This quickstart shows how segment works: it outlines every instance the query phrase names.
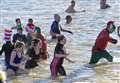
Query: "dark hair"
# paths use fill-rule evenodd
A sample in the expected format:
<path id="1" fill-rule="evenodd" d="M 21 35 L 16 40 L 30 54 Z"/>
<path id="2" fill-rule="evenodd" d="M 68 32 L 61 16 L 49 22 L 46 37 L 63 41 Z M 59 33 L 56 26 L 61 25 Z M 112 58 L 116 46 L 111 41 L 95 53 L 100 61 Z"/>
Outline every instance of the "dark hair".
<path id="1" fill-rule="evenodd" d="M 28 19 L 29 22 L 33 22 L 33 19 L 31 18 Z"/>
<path id="2" fill-rule="evenodd" d="M 16 20 L 16 23 L 19 19 L 20 21 L 20 18 L 16 18 L 15 22 Z"/>
<path id="3" fill-rule="evenodd" d="M 33 46 L 35 46 L 41 41 L 38 39 L 33 39 L 32 42 Z"/>
<path id="4" fill-rule="evenodd" d="M 76 3 L 74 2 L 76 1 L 72 0 L 71 3 Z"/>
<path id="5" fill-rule="evenodd" d="M 21 48 L 24 44 L 24 43 L 19 41 L 17 42 L 16 42 L 14 47 L 17 48 Z"/>
<path id="6" fill-rule="evenodd" d="M 69 15 L 68 16 L 67 14 L 66 19 L 72 18 L 71 19 L 73 18 Z"/>
<path id="7" fill-rule="evenodd" d="M 60 35 L 59 37 L 58 35 L 58 42 L 59 42 L 64 39 L 65 39 L 65 36 L 64 35 Z"/>

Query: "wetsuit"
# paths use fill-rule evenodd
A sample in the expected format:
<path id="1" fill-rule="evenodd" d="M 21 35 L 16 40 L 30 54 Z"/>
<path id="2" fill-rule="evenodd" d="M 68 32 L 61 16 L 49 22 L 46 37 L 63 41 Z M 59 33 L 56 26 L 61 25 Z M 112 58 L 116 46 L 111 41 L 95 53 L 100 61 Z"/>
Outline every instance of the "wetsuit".
<path id="1" fill-rule="evenodd" d="M 14 34 L 13 37 L 13 43 L 16 43 L 17 40 L 21 41 L 25 43 L 27 43 L 27 39 L 26 35 L 17 33 L 18 34 Z"/>
<path id="2" fill-rule="evenodd" d="M 31 59 L 27 61 L 25 67 L 26 69 L 30 69 L 35 67 L 38 66 L 37 61 L 38 59 L 39 61 L 40 56 L 35 54 L 35 52 L 34 48 L 29 48 L 27 52 L 27 54 Z"/>
<path id="3" fill-rule="evenodd" d="M 51 26 L 51 32 L 58 34 L 60 34 L 60 31 L 59 26 L 60 26 L 58 22 L 56 21 L 54 21 Z M 58 38 L 56 36 L 52 36 L 52 39 Z"/>
<path id="4" fill-rule="evenodd" d="M 5 64 L 7 67 L 7 63 L 8 64 L 10 60 L 10 56 L 12 51 L 14 48 L 14 47 L 10 41 L 8 41 L 4 44 L 3 45 L 1 51 L 0 49 L 0 54 L 1 56 L 4 51 L 5 55 Z"/>
<path id="5" fill-rule="evenodd" d="M 16 52 L 16 55 L 14 59 L 13 63 L 18 64 L 20 64 L 22 59 L 22 55 L 20 58 L 17 54 Z M 12 69 L 16 74 L 19 68 L 15 66 L 14 66 L 9 63 L 7 66 L 7 69 Z M 14 51 L 16 51 L 15 49 Z"/>
<path id="6" fill-rule="evenodd" d="M 95 44 L 92 49 L 92 56 L 90 62 L 90 64 L 96 64 L 101 58 L 105 58 L 110 62 L 114 61 L 113 60 L 113 58 L 105 49 L 107 46 L 108 42 L 116 44 L 115 43 L 118 41 L 114 39 L 109 36 L 109 31 L 107 29 L 103 29 L 99 35 L 98 36 L 96 40 Z"/>
<path id="7" fill-rule="evenodd" d="M 59 74 L 65 76 L 66 74 L 64 67 L 62 66 L 64 59 L 64 58 L 55 57 L 55 54 L 64 54 L 65 53 L 64 46 L 62 44 L 58 43 L 55 48 L 54 55 L 54 57 L 52 61 L 50 66 L 51 74 L 51 75 L 54 80 L 56 76 L 59 72 Z"/>

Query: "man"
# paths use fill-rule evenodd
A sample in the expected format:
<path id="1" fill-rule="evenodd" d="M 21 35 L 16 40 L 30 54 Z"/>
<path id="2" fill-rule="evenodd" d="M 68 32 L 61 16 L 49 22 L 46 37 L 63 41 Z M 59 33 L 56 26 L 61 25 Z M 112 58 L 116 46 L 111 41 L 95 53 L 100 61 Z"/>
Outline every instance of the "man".
<path id="1" fill-rule="evenodd" d="M 13 29 L 22 28 L 24 26 L 22 26 L 20 18 L 16 18 L 15 20 L 16 24 L 17 25 L 11 28 Z"/>
<path id="2" fill-rule="evenodd" d="M 57 14 L 55 14 L 54 17 L 55 22 L 54 20 L 53 23 L 52 22 L 50 33 L 52 37 L 52 39 L 56 39 L 61 33 L 60 31 L 67 32 L 73 34 L 71 31 L 66 30 L 61 27 L 59 23 L 60 21 L 60 16 Z"/>
<path id="3" fill-rule="evenodd" d="M 101 9 L 105 9 L 110 7 L 110 5 L 106 4 L 106 0 L 100 0 L 100 7 Z"/>
<path id="4" fill-rule="evenodd" d="M 116 28 L 113 21 L 109 21 L 107 24 L 107 28 L 103 29 L 98 36 L 96 40 L 95 44 L 92 49 L 92 56 L 90 61 L 89 64 L 95 64 L 102 58 L 106 58 L 109 62 L 113 62 L 113 58 L 105 49 L 107 46 L 108 42 L 115 44 L 117 43 L 117 40 L 110 37 L 109 34 L 113 33 L 114 32 Z"/>
<path id="5" fill-rule="evenodd" d="M 15 44 L 17 40 L 25 43 L 26 45 L 27 41 L 26 34 L 25 36 L 22 32 L 24 31 L 23 30 L 22 28 L 17 28 L 17 33 L 13 35 L 13 43 Z"/>

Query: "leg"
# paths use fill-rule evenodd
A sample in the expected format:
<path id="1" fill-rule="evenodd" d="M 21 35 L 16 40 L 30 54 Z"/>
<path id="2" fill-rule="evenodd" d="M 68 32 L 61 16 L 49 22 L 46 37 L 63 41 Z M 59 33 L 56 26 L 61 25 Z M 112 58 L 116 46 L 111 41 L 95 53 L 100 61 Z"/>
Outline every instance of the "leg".
<path id="1" fill-rule="evenodd" d="M 110 62 L 113 62 L 113 58 L 106 50 L 102 52 L 102 57 L 106 59 Z"/>
<path id="2" fill-rule="evenodd" d="M 57 59 L 53 59 L 53 60 L 50 66 L 51 74 L 52 79 L 54 80 L 56 78 L 58 70 L 58 64 L 59 60 Z"/>
<path id="3" fill-rule="evenodd" d="M 7 69 L 7 73 L 8 77 L 11 76 L 15 75 L 15 72 L 11 69 Z"/>
<path id="4" fill-rule="evenodd" d="M 58 73 L 63 76 L 66 76 L 66 73 L 64 68 L 61 64 L 58 70 Z"/>
<path id="5" fill-rule="evenodd" d="M 90 60 L 89 64 L 95 64 L 100 60 L 101 56 L 100 51 L 98 52 L 92 53 L 92 56 Z"/>

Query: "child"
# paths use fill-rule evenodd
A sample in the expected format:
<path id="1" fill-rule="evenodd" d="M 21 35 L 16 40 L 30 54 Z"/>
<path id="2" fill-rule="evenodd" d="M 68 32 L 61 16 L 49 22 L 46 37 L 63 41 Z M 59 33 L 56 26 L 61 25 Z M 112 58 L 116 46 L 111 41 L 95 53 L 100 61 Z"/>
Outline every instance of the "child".
<path id="1" fill-rule="evenodd" d="M 26 69 L 30 69 L 35 67 L 38 66 L 37 62 L 40 58 L 39 53 L 40 55 L 40 49 L 42 45 L 41 46 L 41 41 L 38 39 L 33 39 L 32 42 L 31 47 L 28 49 L 27 54 L 31 59 L 27 61 L 25 67 Z"/>
<path id="2" fill-rule="evenodd" d="M 24 26 L 22 26 L 20 18 L 16 18 L 15 23 L 16 21 L 16 26 L 12 27 L 12 29 L 22 28 Z"/>
<path id="3" fill-rule="evenodd" d="M 76 12 L 74 8 L 75 6 L 75 1 L 73 0 L 71 1 L 71 5 L 67 8 L 66 12 L 69 13 L 75 13 Z"/>
<path id="4" fill-rule="evenodd" d="M 60 25 L 59 23 L 61 18 L 60 17 L 58 14 L 55 14 L 54 17 L 55 22 L 54 20 L 51 26 L 50 34 L 52 37 L 52 39 L 56 39 L 58 35 L 59 36 L 61 33 L 61 31 L 66 32 L 73 34 L 71 31 L 63 29 Z"/>
<path id="5" fill-rule="evenodd" d="M 22 28 L 17 28 L 17 33 L 13 35 L 13 43 L 15 44 L 17 40 L 25 43 L 26 45 L 27 42 L 27 38 L 25 34 L 24 36 L 23 32 L 22 34 L 23 30 Z"/>
<path id="6" fill-rule="evenodd" d="M 20 42 L 16 42 L 14 49 L 11 54 L 10 61 L 7 65 L 7 70 L 8 76 L 11 75 L 15 75 L 21 72 L 22 73 L 26 72 L 25 71 L 21 69 L 21 63 L 22 59 L 25 46 L 24 43 Z"/>
<path id="7" fill-rule="evenodd" d="M 89 64 L 95 64 L 102 58 L 106 58 L 109 62 L 113 62 L 113 58 L 105 49 L 107 46 L 108 42 L 115 44 L 117 43 L 117 40 L 110 37 L 109 34 L 114 32 L 116 28 L 113 21 L 109 21 L 107 24 L 107 28 L 103 29 L 98 36 L 96 40 L 95 44 L 92 49 L 92 56 L 90 61 Z"/>
<path id="8" fill-rule="evenodd" d="M 73 63 L 74 62 L 69 59 L 66 57 L 70 54 L 66 53 L 64 45 L 66 44 L 66 39 L 63 35 L 59 35 L 61 36 L 58 36 L 58 42 L 55 48 L 54 55 L 54 57 L 52 61 L 50 66 L 51 74 L 53 80 L 57 77 L 58 73 L 63 76 L 66 76 L 66 73 L 64 68 L 62 64 L 63 64 L 63 60 L 65 59 L 68 60 L 68 61 Z"/>
<path id="9" fill-rule="evenodd" d="M 33 23 L 33 19 L 29 18 L 31 19 L 28 19 L 28 23 L 25 28 L 25 29 L 27 33 L 27 41 L 28 39 L 27 43 L 29 49 L 29 45 L 30 46 L 32 41 L 34 37 L 35 25 Z"/>
<path id="10" fill-rule="evenodd" d="M 105 9 L 110 7 L 107 3 L 106 5 L 106 0 L 100 0 L 100 7 L 101 9 Z"/>
<path id="11" fill-rule="evenodd" d="M 38 27 L 36 27 L 35 33 L 36 31 L 35 37 L 41 40 L 42 44 L 42 48 L 40 48 L 40 58 L 44 60 L 46 60 L 48 56 L 47 47 L 47 42 L 44 36 L 41 32 L 41 29 Z"/>
<path id="12" fill-rule="evenodd" d="M 120 25 L 117 29 L 117 32 L 119 38 L 120 36 Z"/>
<path id="13" fill-rule="evenodd" d="M 67 15 L 66 18 L 66 24 L 70 24 L 72 20 L 72 17 L 69 15 Z"/>
<path id="14" fill-rule="evenodd" d="M 12 31 L 8 29 L 5 29 L 5 35 L 4 40 L 6 41 L 5 44 L 2 45 L 2 49 L 0 50 L 0 54 L 1 56 L 4 51 L 5 54 L 5 63 L 6 67 L 8 63 L 9 63 L 12 50 L 14 49 L 14 45 L 11 43 L 11 39 Z"/>

